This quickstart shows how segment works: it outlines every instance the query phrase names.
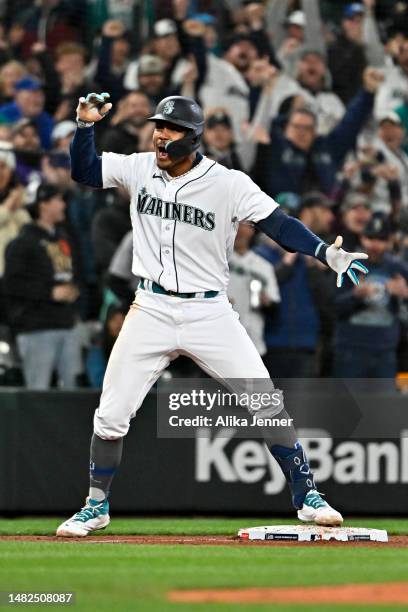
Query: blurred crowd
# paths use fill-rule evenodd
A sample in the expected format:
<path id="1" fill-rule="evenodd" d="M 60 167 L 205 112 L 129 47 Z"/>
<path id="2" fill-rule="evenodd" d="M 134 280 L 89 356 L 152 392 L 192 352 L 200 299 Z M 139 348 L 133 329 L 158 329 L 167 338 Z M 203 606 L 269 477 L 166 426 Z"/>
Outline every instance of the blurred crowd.
<path id="1" fill-rule="evenodd" d="M 0 384 L 24 384 L 30 388 L 100 386 L 109 355 L 139 281 L 130 272 L 132 246 L 128 194 L 123 190 L 91 190 L 71 181 L 69 147 L 75 128 L 75 110 L 79 97 L 93 91 L 109 91 L 114 109 L 95 129 L 97 149 L 126 154 L 151 150 L 152 124 L 146 120 L 159 100 L 173 93 L 195 97 L 204 108 L 206 119 L 201 152 L 225 166 L 246 172 L 284 209 L 329 243 L 340 233 L 348 250 L 368 252 L 369 275 L 356 289 L 347 281 L 337 290 L 334 274 L 313 258 L 286 252 L 249 225 L 241 224 L 230 263 L 231 275 L 228 296 L 263 358 L 272 377 L 307 377 L 318 376 L 395 378 L 398 373 L 408 372 L 408 3 L 395 0 L 368 0 L 352 3 L 340 0 L 54 0 L 0 0 Z M 198 374 L 192 362 L 176 360 L 172 375 Z"/>

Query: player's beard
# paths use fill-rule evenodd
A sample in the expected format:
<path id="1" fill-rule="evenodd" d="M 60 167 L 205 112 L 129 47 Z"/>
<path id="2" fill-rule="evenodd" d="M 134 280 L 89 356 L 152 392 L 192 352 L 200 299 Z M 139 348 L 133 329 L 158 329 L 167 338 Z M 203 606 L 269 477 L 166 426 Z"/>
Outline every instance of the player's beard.
<path id="1" fill-rule="evenodd" d="M 160 160 L 156 154 L 156 162 L 158 166 L 161 170 L 164 170 L 170 174 L 176 170 L 180 166 L 185 165 L 190 156 L 183 156 L 182 158 L 174 159 L 170 158 L 170 156 L 163 160 Z"/>

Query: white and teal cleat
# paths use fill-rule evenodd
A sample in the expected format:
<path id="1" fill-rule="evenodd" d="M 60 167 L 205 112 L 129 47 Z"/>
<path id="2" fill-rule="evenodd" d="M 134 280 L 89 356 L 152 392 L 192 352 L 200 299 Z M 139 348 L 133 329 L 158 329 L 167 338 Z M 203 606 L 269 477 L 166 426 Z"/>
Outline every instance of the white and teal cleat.
<path id="1" fill-rule="evenodd" d="M 342 515 L 325 501 L 317 490 L 314 489 L 307 492 L 302 508 L 298 510 L 298 519 L 304 522 L 313 522 L 317 525 L 334 527 L 342 525 L 343 521 Z"/>
<path id="2" fill-rule="evenodd" d="M 101 502 L 92 499 L 88 497 L 84 507 L 70 518 L 59 526 L 55 535 L 62 537 L 83 537 L 96 530 L 104 529 L 110 523 L 109 510 L 109 504 L 107 500 Z"/>

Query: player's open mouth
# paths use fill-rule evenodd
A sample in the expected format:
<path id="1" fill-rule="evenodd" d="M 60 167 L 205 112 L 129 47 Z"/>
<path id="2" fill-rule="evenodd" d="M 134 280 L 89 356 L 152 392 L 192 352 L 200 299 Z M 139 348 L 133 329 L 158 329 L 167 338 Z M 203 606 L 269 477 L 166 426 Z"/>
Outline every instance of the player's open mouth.
<path id="1" fill-rule="evenodd" d="M 165 149 L 165 146 L 163 145 L 159 145 L 157 148 L 157 155 L 159 160 L 166 160 L 169 158 L 168 154 Z"/>

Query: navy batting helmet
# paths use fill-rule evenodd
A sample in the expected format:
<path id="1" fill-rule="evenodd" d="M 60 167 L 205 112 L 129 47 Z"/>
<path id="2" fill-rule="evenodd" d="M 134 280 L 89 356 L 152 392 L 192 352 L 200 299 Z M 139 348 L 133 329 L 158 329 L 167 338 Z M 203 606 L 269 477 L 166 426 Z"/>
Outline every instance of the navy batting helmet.
<path id="1" fill-rule="evenodd" d="M 173 158 L 178 158 L 189 155 L 198 149 L 200 145 L 201 136 L 204 128 L 204 117 L 201 107 L 191 98 L 180 96 L 170 96 L 165 98 L 158 104 L 154 115 L 148 118 L 152 121 L 164 121 L 181 127 L 187 129 L 187 134 L 181 139 L 167 143 L 166 148 L 167 153 Z"/>

